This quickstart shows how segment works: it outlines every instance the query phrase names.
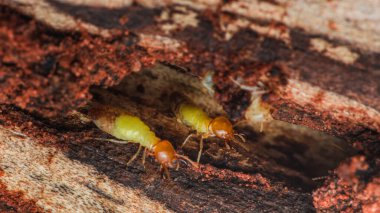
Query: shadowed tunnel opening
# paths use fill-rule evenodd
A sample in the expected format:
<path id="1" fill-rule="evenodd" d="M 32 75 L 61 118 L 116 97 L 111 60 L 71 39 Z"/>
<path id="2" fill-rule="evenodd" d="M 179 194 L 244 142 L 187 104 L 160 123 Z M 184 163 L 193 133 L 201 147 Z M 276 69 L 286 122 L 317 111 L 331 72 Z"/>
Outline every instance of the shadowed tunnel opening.
<path id="1" fill-rule="evenodd" d="M 312 179 L 327 176 L 328 172 L 336 168 L 341 161 L 356 153 L 347 141 L 309 128 L 276 120 L 266 121 L 263 125 L 262 132 L 260 127 L 262 124 L 254 119 L 250 119 L 250 115 L 246 114 L 246 118 L 236 123 L 235 130 L 245 135 L 247 142 L 243 147 L 237 144 L 232 144 L 232 149 L 228 150 L 220 139 L 210 138 L 205 141 L 205 146 L 201 160 L 201 164 L 210 164 L 216 167 L 251 174 L 258 173 L 269 176 L 275 180 L 300 189 L 310 191 L 320 183 Z M 115 106 L 125 109 L 128 113 L 140 117 L 159 137 L 169 139 L 178 150 L 186 137 L 192 132 L 190 128 L 178 122 L 172 109 L 172 103 L 179 101 L 173 99 L 172 93 L 181 93 L 207 112 L 211 117 L 227 114 L 212 96 L 213 92 L 212 86 L 212 76 L 199 77 L 191 74 L 184 69 L 163 64 L 158 64 L 154 67 L 127 76 L 119 85 L 106 89 L 93 87 L 94 102 Z M 194 138 L 181 150 L 192 159 L 196 160 L 199 147 L 199 138 Z M 251 105 L 251 109 L 258 106 Z"/>

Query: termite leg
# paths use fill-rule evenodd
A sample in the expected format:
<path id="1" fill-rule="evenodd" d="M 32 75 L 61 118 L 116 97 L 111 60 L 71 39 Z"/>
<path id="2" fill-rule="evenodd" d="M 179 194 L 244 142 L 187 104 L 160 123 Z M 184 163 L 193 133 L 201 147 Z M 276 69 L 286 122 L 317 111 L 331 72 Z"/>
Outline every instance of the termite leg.
<path id="1" fill-rule="evenodd" d="M 100 141 L 106 141 L 114 143 L 122 144 L 126 144 L 130 143 L 129 141 L 121 140 L 112 139 L 102 138 L 89 138 L 92 139 Z"/>
<path id="2" fill-rule="evenodd" d="M 260 132 L 264 131 L 263 130 L 263 126 L 264 122 L 262 121 L 261 120 L 260 127 Z"/>
<path id="3" fill-rule="evenodd" d="M 143 167 L 145 170 L 145 164 L 146 156 L 147 148 L 145 148 L 143 153 L 142 162 Z"/>
<path id="4" fill-rule="evenodd" d="M 170 173 L 167 167 L 165 166 L 164 168 L 165 174 L 169 180 L 171 179 L 170 174 Z"/>
<path id="5" fill-rule="evenodd" d="M 197 163 L 201 162 L 200 161 L 201 154 L 203 149 L 203 142 L 204 136 L 202 135 L 200 142 L 200 148 L 197 159 Z"/>
<path id="6" fill-rule="evenodd" d="M 188 142 L 191 137 L 195 136 L 197 135 L 192 133 L 190 134 L 189 134 L 181 146 L 181 148 L 185 146 L 184 145 Z"/>
<path id="7" fill-rule="evenodd" d="M 165 177 L 166 175 L 167 179 L 171 179 L 170 174 L 166 166 L 161 165 L 160 168 L 160 173 L 162 177 Z"/>
<path id="8" fill-rule="evenodd" d="M 136 158 L 139 154 L 142 148 L 142 145 L 139 145 L 139 147 L 137 151 L 127 163 L 127 166 L 129 166 Z"/>
<path id="9" fill-rule="evenodd" d="M 244 138 L 244 137 L 238 134 L 234 134 L 236 135 L 242 140 L 244 141 L 242 142 L 236 139 L 235 137 L 233 138 L 232 139 L 233 142 L 241 147 L 247 151 L 251 150 L 249 149 L 250 148 L 245 145 L 246 142 Z"/>
<path id="10" fill-rule="evenodd" d="M 226 140 L 224 140 L 224 143 L 227 149 L 230 150 L 231 148 Z"/>
<path id="11" fill-rule="evenodd" d="M 234 135 L 239 137 L 243 143 L 246 143 L 246 139 L 240 134 L 234 134 Z"/>

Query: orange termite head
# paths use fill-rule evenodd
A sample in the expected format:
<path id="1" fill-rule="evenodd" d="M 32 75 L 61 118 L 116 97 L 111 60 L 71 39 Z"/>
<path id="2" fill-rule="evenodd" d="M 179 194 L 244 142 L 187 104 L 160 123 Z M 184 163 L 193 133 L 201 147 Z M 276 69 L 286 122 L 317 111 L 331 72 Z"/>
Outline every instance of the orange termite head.
<path id="1" fill-rule="evenodd" d="M 241 143 L 239 142 L 245 142 L 245 138 L 240 134 L 236 134 L 231 123 L 227 118 L 223 116 L 220 116 L 215 118 L 211 121 L 209 125 L 209 132 L 219 138 L 226 140 L 235 142 L 236 143 L 241 145 Z M 247 150 L 247 149 L 248 148 L 244 147 L 243 148 Z M 237 138 L 241 139 L 239 141 Z"/>
<path id="2" fill-rule="evenodd" d="M 232 140 L 234 137 L 234 132 L 233 127 L 231 123 L 227 118 L 223 116 L 220 116 L 215 118 L 210 122 L 209 127 L 209 131 L 214 135 L 219 138 L 225 139 L 228 140 Z"/>
<path id="3" fill-rule="evenodd" d="M 174 168 L 178 166 L 178 158 L 173 146 L 172 145 L 169 141 L 165 140 L 163 140 L 154 145 L 153 149 L 153 153 L 156 159 L 161 165 L 165 167 Z"/>
<path id="4" fill-rule="evenodd" d="M 198 167 L 198 165 L 192 161 L 187 157 L 183 155 L 177 154 L 172 145 L 169 141 L 165 140 L 161 140 L 160 142 L 153 146 L 153 153 L 157 161 L 165 168 L 179 168 L 179 160 L 185 163 L 189 163 L 194 167 Z"/>

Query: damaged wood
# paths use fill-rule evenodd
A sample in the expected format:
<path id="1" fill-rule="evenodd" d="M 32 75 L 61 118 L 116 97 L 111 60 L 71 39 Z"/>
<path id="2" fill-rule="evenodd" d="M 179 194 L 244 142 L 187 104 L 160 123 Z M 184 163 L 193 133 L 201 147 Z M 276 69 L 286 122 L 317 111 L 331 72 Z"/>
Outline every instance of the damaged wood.
<path id="1" fill-rule="evenodd" d="M 60 154 L 65 163 L 59 162 L 55 166 L 74 165 L 97 178 L 134 197 L 139 189 L 144 194 L 141 199 L 153 202 L 143 208 L 154 207 L 179 211 L 279 211 L 290 210 L 302 212 L 321 210 L 376 210 L 378 201 L 375 193 L 378 189 L 376 164 L 380 151 L 380 100 L 379 49 L 378 26 L 373 24 L 380 20 L 378 6 L 370 1 L 363 1 L 358 10 L 356 1 L 312 3 L 301 1 L 204 1 L 159 3 L 147 0 L 129 1 L 115 1 L 113 5 L 83 1 L 79 2 L 52 0 L 34 1 L 18 1 L 0 0 L 0 37 L 0 82 L 1 124 L 7 128 L 18 128 L 28 139 L 8 135 L 7 130 L 1 132 L 8 140 L 2 141 L 4 155 L 11 159 L 16 147 L 7 146 L 10 142 L 30 147 L 27 158 L 34 159 L 38 149 Z M 211 140 L 203 161 L 204 165 L 198 170 L 187 168 L 174 173 L 174 182 L 160 181 L 152 162 L 145 173 L 139 166 L 125 169 L 126 159 L 135 151 L 134 146 L 126 147 L 84 139 L 95 136 L 108 137 L 89 123 L 81 123 L 71 112 L 82 111 L 92 101 L 111 101 L 122 105 L 147 120 L 157 133 L 172 140 L 177 148 L 190 130 L 178 124 L 165 108 L 169 103 L 161 86 L 165 80 L 169 85 L 178 84 L 181 91 L 189 93 L 210 113 L 227 115 L 238 124 L 237 129 L 247 135 L 250 148 L 248 153 L 241 150 L 226 151 Z M 131 84 L 128 80 L 147 70 L 155 70 L 160 65 L 195 78 L 194 84 L 183 83 L 180 79 L 164 78 L 156 83 L 147 75 L 150 85 Z M 93 183 L 80 183 L 69 188 L 78 188 L 97 196 L 88 198 L 96 203 L 105 201 L 106 205 L 96 209 L 132 208 L 116 195 L 107 193 Z M 344 158 L 362 162 L 367 159 L 366 178 L 349 176 L 353 180 L 345 179 L 341 171 L 349 161 L 337 166 Z M 271 118 L 263 123 L 264 129 L 260 132 L 251 111 L 256 99 L 266 106 Z M 16 185 L 10 190 L 20 191 L 24 194 L 51 186 L 45 182 L 38 180 L 33 190 Z M 45 209 L 53 208 L 42 195 L 28 194 L 30 200 L 41 199 L 36 205 Z M 311 179 L 335 169 L 335 173 L 321 186 Z M 344 191 L 343 186 L 355 188 L 343 203 L 333 203 Z M 194 140 L 183 152 L 194 159 L 197 145 Z M 9 177 L 20 165 L 9 167 L 10 161 L 2 161 L 8 163 L 2 177 Z M 325 197 L 334 189 L 339 191 L 331 197 Z M 256 90 L 264 91 L 262 96 L 254 94 Z M 351 157 L 358 152 L 366 157 Z M 78 174 L 70 174 L 70 178 L 78 178 Z M 6 182 L 5 186 L 11 189 L 12 183 Z M 241 85 L 254 90 L 248 92 Z M 144 100 L 143 93 L 151 94 Z M 53 186 L 51 193 L 58 193 Z M 314 13 L 324 10 L 322 15 Z M 43 156 L 39 162 L 45 164 Z M 142 202 L 137 195 L 136 202 Z M 318 131 L 334 135 L 328 136 Z"/>
<path id="2" fill-rule="evenodd" d="M 265 210 L 279 211 L 283 208 L 299 212 L 312 211 L 312 202 L 310 194 L 284 187 L 281 183 L 273 183 L 266 178 L 259 174 L 247 174 L 216 168 L 210 165 L 202 165 L 199 169 L 182 167 L 179 171 L 171 171 L 173 180 L 171 181 L 161 179 L 155 162 L 148 161 L 145 170 L 137 163 L 130 167 L 126 167 L 126 163 L 138 147 L 119 145 L 92 140 L 87 138 L 103 134 L 99 130 L 92 128 L 66 130 L 65 133 L 38 122 L 34 122 L 33 118 L 21 112 L 2 114 L 1 119 L 8 118 L 5 124 L 9 128 L 15 125 L 22 128 L 13 130 L 25 132 L 28 136 L 20 138 L 7 130 L 1 131 L 2 137 L 1 148 L 1 167 L 4 172 L 1 181 L 7 186 L 7 190 L 18 190 L 39 201 L 37 205 L 45 210 L 59 208 L 71 208 L 75 206 L 79 211 L 101 211 L 113 209 L 121 212 L 125 209 L 140 209 L 156 211 L 169 208 L 175 211 L 186 211 L 193 212 L 234 211 L 238 212 L 245 211 Z M 66 204 L 62 205 L 61 197 L 64 197 Z M 14 153 L 24 152 L 21 157 Z M 34 164 L 26 163 L 33 160 Z M 40 133 L 37 129 L 44 129 Z M 273 201 L 273 197 L 280 198 Z"/>
<path id="3" fill-rule="evenodd" d="M 378 198 L 380 194 L 379 186 L 380 182 L 379 175 L 380 175 L 379 168 L 379 159 L 369 159 L 364 156 L 359 155 L 349 159 L 337 168 L 333 176 L 329 178 L 324 186 L 316 190 L 313 194 L 314 206 L 321 211 L 330 211 L 334 212 L 349 211 L 376 212 L 380 209 Z"/>

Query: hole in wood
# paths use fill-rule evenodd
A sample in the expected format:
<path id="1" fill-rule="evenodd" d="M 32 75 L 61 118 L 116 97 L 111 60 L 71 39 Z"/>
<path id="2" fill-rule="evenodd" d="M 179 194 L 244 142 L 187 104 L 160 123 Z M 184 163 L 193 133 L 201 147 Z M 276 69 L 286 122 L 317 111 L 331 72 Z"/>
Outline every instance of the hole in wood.
<path id="1" fill-rule="evenodd" d="M 329 171 L 336 168 L 341 161 L 354 154 L 354 151 L 346 141 L 340 139 L 309 128 L 271 119 L 263 121 L 256 119 L 258 114 L 264 109 L 265 114 L 265 106 L 260 105 L 259 99 L 254 99 L 246 112 L 247 120 L 238 123 L 235 127 L 237 132 L 244 134 L 247 142 L 248 151 L 232 144 L 233 149 L 227 150 L 222 141 L 212 138 L 205 141 L 205 147 L 201 163 L 210 164 L 217 167 L 251 174 L 258 173 L 271 176 L 275 180 L 307 191 L 312 189 L 319 183 L 311 179 L 327 175 Z M 211 117 L 226 114 L 221 106 L 212 96 L 212 87 L 209 80 L 210 76 L 206 76 L 208 80 L 206 85 L 203 78 L 192 75 L 179 68 L 178 69 L 158 63 L 155 67 L 128 75 L 119 85 L 106 89 L 92 87 L 95 102 L 106 104 L 123 108 L 131 114 L 139 117 L 151 127 L 159 137 L 168 139 L 179 149 L 183 141 L 191 132 L 190 128 L 178 122 L 171 108 L 171 103 L 175 101 L 171 96 L 174 92 L 184 94 L 208 113 Z M 199 138 L 193 138 L 182 151 L 196 161 L 199 144 Z"/>

